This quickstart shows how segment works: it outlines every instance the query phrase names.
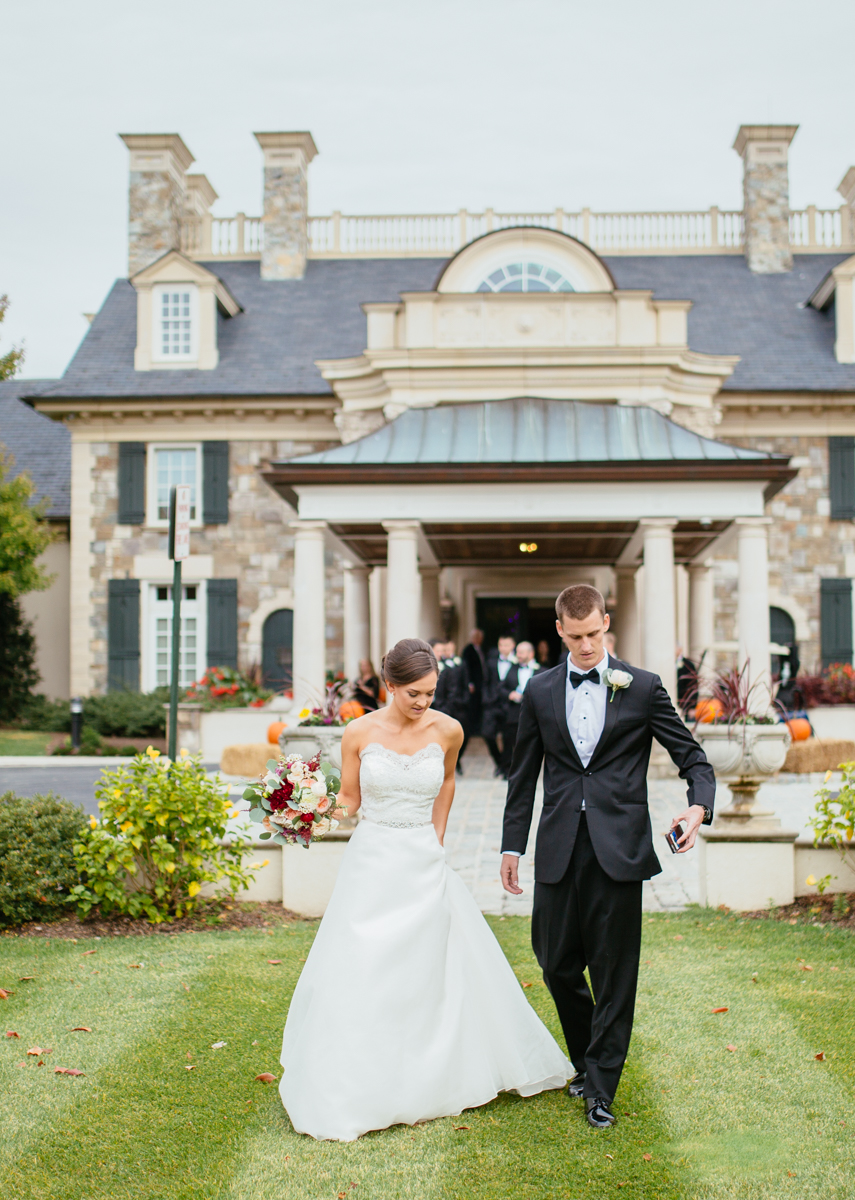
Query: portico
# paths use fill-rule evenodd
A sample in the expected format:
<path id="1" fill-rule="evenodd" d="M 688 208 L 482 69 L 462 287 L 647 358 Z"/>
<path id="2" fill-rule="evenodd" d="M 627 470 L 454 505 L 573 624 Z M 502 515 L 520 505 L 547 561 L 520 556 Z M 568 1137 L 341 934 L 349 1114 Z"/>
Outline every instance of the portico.
<path id="1" fill-rule="evenodd" d="M 440 600 L 451 601 L 458 637 L 474 624 L 478 597 L 505 595 L 551 598 L 570 581 L 591 581 L 612 599 L 619 654 L 657 672 L 674 696 L 678 637 L 677 568 L 688 571 L 688 625 L 692 657 L 714 656 L 711 558 L 735 539 L 738 549 L 739 661 L 750 661 L 755 678 L 769 667 L 765 502 L 793 477 L 786 458 L 730 446 L 693 433 L 646 406 L 522 398 L 409 409 L 381 428 L 344 446 L 268 465 L 263 477 L 298 511 L 294 630 L 295 696 L 317 694 L 323 685 L 324 575 L 322 541 L 346 548 L 345 651 L 348 673 L 373 642 L 386 648 L 404 636 L 439 634 Z M 386 606 L 373 605 L 384 627 L 370 630 L 371 574 L 383 571 Z"/>

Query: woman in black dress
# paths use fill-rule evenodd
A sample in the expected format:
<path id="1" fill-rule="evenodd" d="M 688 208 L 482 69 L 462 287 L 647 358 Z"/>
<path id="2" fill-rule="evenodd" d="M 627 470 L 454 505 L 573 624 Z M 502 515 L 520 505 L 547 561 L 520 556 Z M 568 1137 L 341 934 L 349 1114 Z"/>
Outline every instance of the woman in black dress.
<path id="1" fill-rule="evenodd" d="M 353 699 L 367 711 L 378 710 L 379 704 L 380 682 L 369 659 L 362 659 L 359 664 L 360 672 L 359 676 L 353 683 Z"/>

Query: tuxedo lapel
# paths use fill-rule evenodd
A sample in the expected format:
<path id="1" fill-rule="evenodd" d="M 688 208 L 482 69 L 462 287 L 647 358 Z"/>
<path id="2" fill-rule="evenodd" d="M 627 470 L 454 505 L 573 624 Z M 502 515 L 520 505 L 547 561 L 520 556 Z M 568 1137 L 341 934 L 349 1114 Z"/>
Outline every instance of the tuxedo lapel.
<path id="1" fill-rule="evenodd" d="M 553 711 L 562 739 L 581 770 L 582 764 L 568 728 L 566 710 L 566 687 L 567 677 L 566 670 L 556 669 L 551 688 Z"/>
<path id="2" fill-rule="evenodd" d="M 589 765 L 589 768 L 605 749 L 613 734 L 616 726 L 619 713 L 619 708 L 623 694 L 623 689 L 617 689 L 607 697 L 605 709 L 605 719 L 602 733 L 592 755 Z M 618 670 L 626 670 L 625 664 L 609 657 L 609 667 Z"/>

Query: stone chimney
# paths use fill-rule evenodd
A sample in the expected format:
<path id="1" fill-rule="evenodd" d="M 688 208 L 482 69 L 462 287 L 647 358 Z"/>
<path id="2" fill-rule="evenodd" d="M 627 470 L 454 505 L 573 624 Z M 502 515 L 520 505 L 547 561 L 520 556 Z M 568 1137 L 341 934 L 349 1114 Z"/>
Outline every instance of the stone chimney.
<path id="1" fill-rule="evenodd" d="M 207 178 L 204 174 L 193 174 L 184 176 L 185 188 L 185 211 L 195 218 L 202 218 L 207 214 L 213 204 L 219 197 Z"/>
<path id="2" fill-rule="evenodd" d="M 129 243 L 128 272 L 131 277 L 172 249 L 181 249 L 181 228 L 185 209 L 186 171 L 195 159 L 178 134 L 127 134 L 120 136 L 130 152 L 129 211 Z"/>
<path id="3" fill-rule="evenodd" d="M 852 246 L 855 242 L 855 167 L 850 167 L 837 189 L 839 193 L 843 198 L 845 206 L 841 214 L 843 227 L 841 231 L 843 246 Z"/>
<path id="4" fill-rule="evenodd" d="M 261 263 L 261 278 L 267 280 L 297 279 L 304 277 L 308 250 L 308 204 L 307 167 L 318 151 L 309 132 L 254 133 L 264 155 L 263 249 Z"/>
<path id="5" fill-rule="evenodd" d="M 798 129 L 798 125 L 742 125 L 739 130 L 733 147 L 743 158 L 744 229 L 745 253 L 749 268 L 755 273 L 780 273 L 793 269 L 789 233 L 788 147 Z"/>

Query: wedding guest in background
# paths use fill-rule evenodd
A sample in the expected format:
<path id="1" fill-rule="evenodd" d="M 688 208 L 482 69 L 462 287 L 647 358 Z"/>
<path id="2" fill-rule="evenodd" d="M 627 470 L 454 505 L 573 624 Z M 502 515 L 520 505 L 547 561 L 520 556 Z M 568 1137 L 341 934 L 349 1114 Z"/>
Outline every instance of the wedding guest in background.
<path id="1" fill-rule="evenodd" d="M 379 705 L 380 681 L 369 659 L 361 659 L 359 665 L 360 676 L 353 682 L 353 699 L 361 705 L 367 712 L 377 710 Z"/>
<path id="2" fill-rule="evenodd" d="M 469 710 L 470 696 L 468 671 L 461 657 L 456 654 L 456 648 L 453 640 L 433 646 L 440 669 L 434 706 L 459 722 L 463 728 L 464 738 L 455 767 L 457 774 L 463 774 L 461 762 L 469 739 Z"/>
<path id="3" fill-rule="evenodd" d="M 616 639 L 615 634 L 611 632 L 607 632 L 603 638 L 603 643 L 605 651 L 612 657 L 617 657 L 616 650 Z"/>
<path id="4" fill-rule="evenodd" d="M 537 662 L 540 668 L 546 669 L 552 666 L 549 642 L 545 639 L 538 641 L 536 655 Z"/>
<path id="5" fill-rule="evenodd" d="M 469 719 L 468 728 L 469 736 L 478 736 L 481 732 L 481 726 L 484 682 L 486 667 L 486 660 L 483 649 L 484 634 L 482 630 L 474 628 L 470 633 L 468 642 L 460 653 L 468 673 L 469 681 Z"/>
<path id="6" fill-rule="evenodd" d="M 513 637 L 506 635 L 498 639 L 498 648 L 488 653 L 483 689 L 482 733 L 495 766 L 494 773 L 500 777 L 503 773 L 503 755 L 499 740 L 502 735 L 506 716 L 507 696 L 515 681 L 505 690 L 504 686 L 506 678 L 517 662 L 514 655 L 515 641 Z"/>
<path id="7" fill-rule="evenodd" d="M 505 778 L 509 775 L 517 738 L 520 714 L 520 708 L 525 690 L 531 678 L 540 668 L 535 659 L 535 651 L 531 642 L 519 642 L 516 647 L 515 656 L 517 660 L 506 676 L 503 686 L 508 693 L 503 730 L 502 771 Z"/>

